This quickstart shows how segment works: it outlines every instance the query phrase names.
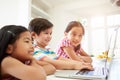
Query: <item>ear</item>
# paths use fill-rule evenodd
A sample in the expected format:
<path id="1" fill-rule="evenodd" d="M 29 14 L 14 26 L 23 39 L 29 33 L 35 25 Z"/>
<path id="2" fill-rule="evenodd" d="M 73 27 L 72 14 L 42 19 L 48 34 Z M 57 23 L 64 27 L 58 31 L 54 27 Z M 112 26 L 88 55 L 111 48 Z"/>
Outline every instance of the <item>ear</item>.
<path id="1" fill-rule="evenodd" d="M 35 32 L 31 32 L 31 35 L 34 40 L 36 36 L 36 33 Z"/>
<path id="2" fill-rule="evenodd" d="M 7 53 L 10 54 L 13 52 L 13 45 L 9 44 L 6 50 Z"/>
<path id="3" fill-rule="evenodd" d="M 64 35 L 67 36 L 67 32 L 64 32 Z"/>

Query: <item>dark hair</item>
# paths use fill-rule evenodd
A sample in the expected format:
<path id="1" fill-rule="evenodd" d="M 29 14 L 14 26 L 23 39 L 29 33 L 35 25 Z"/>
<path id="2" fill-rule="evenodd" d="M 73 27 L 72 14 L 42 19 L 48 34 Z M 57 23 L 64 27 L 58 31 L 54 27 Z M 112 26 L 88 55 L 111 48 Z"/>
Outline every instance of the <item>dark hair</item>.
<path id="1" fill-rule="evenodd" d="M 85 32 L 83 25 L 78 21 L 71 21 L 67 26 L 65 30 L 66 34 L 67 33 L 74 27 L 81 27 L 83 31 L 83 36 Z"/>
<path id="2" fill-rule="evenodd" d="M 6 53 L 6 50 L 9 44 L 11 44 L 15 43 L 16 40 L 19 39 L 20 34 L 26 31 L 28 31 L 25 27 L 21 26 L 13 25 L 5 25 L 7 26 L 3 26 L 0 30 L 0 63 L 1 63 L 3 59 L 7 56 L 9 55 Z"/>
<path id="3" fill-rule="evenodd" d="M 81 27 L 83 31 L 83 36 L 85 33 L 85 31 L 83 25 L 78 21 L 71 21 L 68 25 L 66 29 L 65 30 L 66 34 L 67 33 L 74 27 Z M 77 47 L 76 46 L 74 50 L 77 51 L 80 47 L 80 43 Z"/>
<path id="4" fill-rule="evenodd" d="M 28 29 L 32 32 L 32 31 L 39 35 L 41 31 L 43 31 L 54 26 L 53 25 L 50 21 L 46 20 L 48 19 L 40 18 L 35 18 L 30 21 Z"/>

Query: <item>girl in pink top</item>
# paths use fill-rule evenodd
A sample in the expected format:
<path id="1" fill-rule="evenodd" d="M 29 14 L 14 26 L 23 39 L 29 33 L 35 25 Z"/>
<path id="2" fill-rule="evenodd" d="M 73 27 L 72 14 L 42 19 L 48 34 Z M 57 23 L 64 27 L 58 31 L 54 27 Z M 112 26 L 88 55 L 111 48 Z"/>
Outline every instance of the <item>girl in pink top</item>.
<path id="1" fill-rule="evenodd" d="M 83 36 L 85 32 L 84 29 L 84 28 L 80 22 L 76 21 L 71 21 L 68 25 L 64 33 L 65 35 L 65 37 L 62 41 L 61 39 L 60 45 L 59 43 L 57 50 L 56 48 L 56 53 L 61 57 L 67 58 L 79 61 L 87 62 L 91 63 L 92 61 L 91 57 L 81 48 L 81 43 L 80 45 Z"/>

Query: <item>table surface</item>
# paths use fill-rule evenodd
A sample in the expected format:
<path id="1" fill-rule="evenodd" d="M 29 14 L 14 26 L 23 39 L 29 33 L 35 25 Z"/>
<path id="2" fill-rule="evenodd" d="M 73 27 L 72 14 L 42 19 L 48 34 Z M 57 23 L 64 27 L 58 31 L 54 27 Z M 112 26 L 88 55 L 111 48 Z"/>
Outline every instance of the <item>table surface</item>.
<path id="1" fill-rule="evenodd" d="M 110 65 L 110 70 L 109 75 L 107 80 L 120 80 L 120 72 L 117 71 L 120 71 L 120 58 L 113 58 L 111 64 L 110 62 L 111 67 Z M 47 76 L 47 80 L 84 80 L 82 79 L 75 79 L 63 78 L 55 77 L 54 74 L 52 75 Z M 94 60 L 93 58 L 93 63 L 96 63 L 93 65 L 95 65 L 99 64 L 100 66 L 101 61 L 97 60 Z"/>

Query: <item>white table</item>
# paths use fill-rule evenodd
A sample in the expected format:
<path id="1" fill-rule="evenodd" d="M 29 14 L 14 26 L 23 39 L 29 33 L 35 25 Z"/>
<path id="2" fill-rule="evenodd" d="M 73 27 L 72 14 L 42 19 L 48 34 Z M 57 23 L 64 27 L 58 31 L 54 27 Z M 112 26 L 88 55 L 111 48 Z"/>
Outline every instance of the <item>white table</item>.
<path id="1" fill-rule="evenodd" d="M 109 78 L 108 76 L 108 80 L 120 80 L 120 57 L 118 60 L 118 58 L 114 58 L 116 59 L 113 59 L 111 64 Z M 84 80 L 82 79 L 74 79 L 64 78 L 60 78 L 56 77 L 53 75 L 49 75 L 48 77 L 47 75 L 47 80 Z M 92 63 L 98 63 L 96 64 L 95 65 L 96 67 L 97 64 L 102 65 L 103 65 L 102 62 L 95 60 L 93 61 L 96 61 Z"/>

